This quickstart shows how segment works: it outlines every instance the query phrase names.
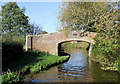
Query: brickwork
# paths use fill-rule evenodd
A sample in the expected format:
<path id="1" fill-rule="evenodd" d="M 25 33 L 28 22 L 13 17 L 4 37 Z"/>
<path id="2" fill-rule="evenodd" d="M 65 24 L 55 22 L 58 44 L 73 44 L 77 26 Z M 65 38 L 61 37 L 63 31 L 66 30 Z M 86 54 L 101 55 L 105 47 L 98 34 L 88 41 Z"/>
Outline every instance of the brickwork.
<path id="1" fill-rule="evenodd" d="M 69 32 L 66 37 L 66 34 L 63 32 L 58 32 L 49 34 L 41 35 L 30 35 L 26 36 L 26 50 L 43 51 L 47 52 L 51 54 L 58 55 L 58 45 L 61 43 L 68 41 L 83 41 L 87 42 L 91 44 L 94 44 L 94 42 L 93 38 L 96 34 L 92 32 L 88 33 L 87 34 L 86 32 L 87 36 L 85 35 L 81 37 L 80 34 L 80 32 Z M 32 40 L 32 44 L 31 42 Z"/>

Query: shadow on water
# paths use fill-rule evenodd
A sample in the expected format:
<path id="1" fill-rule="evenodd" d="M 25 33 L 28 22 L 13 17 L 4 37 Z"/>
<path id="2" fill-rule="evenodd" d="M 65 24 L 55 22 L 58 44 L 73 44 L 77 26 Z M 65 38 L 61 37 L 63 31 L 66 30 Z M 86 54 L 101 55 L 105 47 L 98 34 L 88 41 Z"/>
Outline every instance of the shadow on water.
<path id="1" fill-rule="evenodd" d="M 108 71 L 104 71 L 100 69 L 100 65 L 97 63 L 92 62 L 88 57 L 88 54 L 86 50 L 78 49 L 74 49 L 74 48 L 72 49 L 69 48 L 65 49 L 66 54 L 67 53 L 70 53 L 71 56 L 69 60 L 66 62 L 57 66 L 53 67 L 52 67 L 49 69 L 45 71 L 35 74 L 30 74 L 23 80 L 26 82 L 34 82 L 32 83 L 37 82 L 118 82 L 118 76 L 120 77 L 117 72 Z"/>

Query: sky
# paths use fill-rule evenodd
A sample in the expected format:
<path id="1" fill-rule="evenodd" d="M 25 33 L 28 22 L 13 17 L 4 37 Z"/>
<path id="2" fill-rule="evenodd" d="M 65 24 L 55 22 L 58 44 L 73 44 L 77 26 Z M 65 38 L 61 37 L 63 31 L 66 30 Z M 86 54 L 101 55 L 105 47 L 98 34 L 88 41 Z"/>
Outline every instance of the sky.
<path id="1" fill-rule="evenodd" d="M 25 16 L 26 15 L 29 17 L 30 21 L 29 20 L 30 24 L 34 24 L 33 23 L 37 26 L 43 27 L 41 28 L 49 33 L 57 32 L 57 28 L 59 25 L 57 17 L 59 14 L 59 8 L 60 10 L 59 5 L 62 3 L 60 2 L 17 2 L 18 6 L 22 9 L 24 6 L 26 10 L 25 12 Z M 7 2 L 0 2 L 0 5 L 3 5 Z M 1 7 L 0 9 L 1 11 Z"/>

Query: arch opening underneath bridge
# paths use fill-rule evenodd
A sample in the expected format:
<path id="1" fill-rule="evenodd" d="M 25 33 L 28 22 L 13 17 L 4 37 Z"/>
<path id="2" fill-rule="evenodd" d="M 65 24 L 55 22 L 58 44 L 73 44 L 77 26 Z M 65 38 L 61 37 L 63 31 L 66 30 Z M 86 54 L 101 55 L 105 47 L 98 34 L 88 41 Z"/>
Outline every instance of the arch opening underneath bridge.
<path id="1" fill-rule="evenodd" d="M 68 55 L 68 53 L 64 53 L 60 52 L 62 51 L 62 44 L 68 42 L 72 42 L 76 43 L 81 42 L 85 42 L 89 44 L 87 48 L 86 47 L 87 52 L 88 50 L 90 54 L 91 50 L 91 43 L 87 41 L 75 40 L 69 40 L 60 42 L 57 44 L 58 48 L 57 47 L 58 54 L 57 52 L 58 56 L 67 55 Z"/>

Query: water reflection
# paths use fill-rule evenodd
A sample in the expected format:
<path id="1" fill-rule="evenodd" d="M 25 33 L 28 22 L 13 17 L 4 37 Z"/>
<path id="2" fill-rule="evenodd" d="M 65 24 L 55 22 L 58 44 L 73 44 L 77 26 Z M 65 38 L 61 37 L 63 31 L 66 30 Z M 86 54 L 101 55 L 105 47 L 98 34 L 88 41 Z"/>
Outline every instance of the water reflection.
<path id="1" fill-rule="evenodd" d="M 38 82 L 117 82 L 118 80 L 118 73 L 116 72 L 107 71 L 107 72 L 100 69 L 100 65 L 96 63 L 89 61 L 91 60 L 86 58 L 88 58 L 88 54 L 87 51 L 80 49 L 65 49 L 66 54 L 67 53 L 70 53 L 71 55 L 70 59 L 65 63 L 62 64 L 58 66 L 53 67 L 46 71 L 35 74 L 31 74 L 27 76 L 27 78 L 23 81 Z"/>

